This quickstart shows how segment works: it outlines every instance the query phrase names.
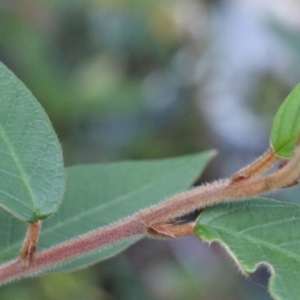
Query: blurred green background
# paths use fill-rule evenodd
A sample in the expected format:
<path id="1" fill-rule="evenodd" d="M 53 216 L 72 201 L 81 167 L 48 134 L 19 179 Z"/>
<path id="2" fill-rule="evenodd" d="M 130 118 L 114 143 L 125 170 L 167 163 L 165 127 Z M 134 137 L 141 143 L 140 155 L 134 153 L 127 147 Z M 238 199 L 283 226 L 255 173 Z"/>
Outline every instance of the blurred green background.
<path id="1" fill-rule="evenodd" d="M 300 4 L 291 0 L 272 1 L 220 0 L 51 0 L 0 0 L 0 58 L 30 89 L 47 111 L 61 142 L 66 165 L 130 159 L 145 159 L 183 155 L 213 148 L 218 149 L 219 154 L 210 165 L 201 180 L 206 181 L 228 176 L 258 156 L 268 147 L 269 133 L 273 116 L 280 104 L 291 89 L 300 79 Z M 144 240 L 114 258 L 87 269 L 68 274 L 58 274 L 12 283 L 0 289 L 0 300 L 23 299 L 65 299 L 101 299 L 212 300 L 270 300 L 267 291 L 268 270 L 261 268 L 248 278 L 243 277 L 225 252 L 216 244 L 206 245 L 195 237 L 171 242 Z M 289 201 L 300 202 L 297 196 L 300 189 L 296 187 L 273 196 Z"/>

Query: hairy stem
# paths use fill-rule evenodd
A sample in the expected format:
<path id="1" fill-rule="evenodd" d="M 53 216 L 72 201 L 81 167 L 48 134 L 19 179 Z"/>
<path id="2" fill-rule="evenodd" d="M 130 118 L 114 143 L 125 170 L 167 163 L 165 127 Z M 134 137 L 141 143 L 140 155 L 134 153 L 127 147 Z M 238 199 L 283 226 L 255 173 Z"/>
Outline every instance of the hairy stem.
<path id="1" fill-rule="evenodd" d="M 123 222 L 116 223 L 111 226 L 97 230 L 58 245 L 34 255 L 29 265 L 24 265 L 22 259 L 13 260 L 0 267 L 0 284 L 3 284 L 13 280 L 40 272 L 44 270 L 85 254 L 92 252 L 123 239 L 142 234 L 145 232 L 145 226 L 143 225 L 134 218 L 131 218 Z"/>
<path id="2" fill-rule="evenodd" d="M 28 230 L 26 236 L 23 246 L 20 253 L 20 256 L 26 266 L 28 266 L 30 263 L 36 251 L 37 243 L 42 223 L 42 221 L 40 220 L 33 224 L 29 224 Z"/>
<path id="3" fill-rule="evenodd" d="M 275 153 L 272 147 L 270 147 L 265 153 L 252 163 L 235 174 L 234 175 L 231 179 L 232 182 L 242 180 L 251 177 L 255 177 L 262 174 L 272 167 L 275 162 L 280 159 Z"/>
<path id="4" fill-rule="evenodd" d="M 166 223 L 175 218 L 201 208 L 221 202 L 231 200 L 238 200 L 270 192 L 288 185 L 298 179 L 300 175 L 300 147 L 296 150 L 292 159 L 283 167 L 273 174 L 262 177 L 251 177 L 236 181 L 228 180 L 219 181 L 194 188 L 184 193 L 178 195 L 138 213 L 127 219 L 78 237 L 50 248 L 34 255 L 31 260 L 28 266 L 24 265 L 21 259 L 11 261 L 0 267 L 0 285 L 21 277 L 27 276 L 41 272 L 46 269 L 97 250 L 125 239 L 135 236 L 144 236 L 148 235 L 153 236 L 149 231 L 153 230 L 160 234 L 169 236 L 184 235 L 188 232 L 192 232 L 187 228 L 170 228 L 167 231 Z"/>

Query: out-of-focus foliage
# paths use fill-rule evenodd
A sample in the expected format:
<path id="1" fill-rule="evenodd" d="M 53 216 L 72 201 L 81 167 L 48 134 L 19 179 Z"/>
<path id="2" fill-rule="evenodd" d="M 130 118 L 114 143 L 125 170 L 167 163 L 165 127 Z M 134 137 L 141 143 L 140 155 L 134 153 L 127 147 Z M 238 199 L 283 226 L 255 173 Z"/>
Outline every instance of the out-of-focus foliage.
<path id="1" fill-rule="evenodd" d="M 175 155 L 193 151 L 196 144 L 192 129 L 197 123 L 197 119 L 189 116 L 193 105 L 188 99 L 188 91 L 175 55 L 182 43 L 183 34 L 178 34 L 178 28 L 172 15 L 177 2 L 159 1 L 39 1 L 26 1 L 5 1 L 0 7 L 0 57 L 24 82 L 41 102 L 47 111 L 63 143 L 67 163 L 95 161 L 129 157 L 144 157 L 144 145 L 158 144 L 160 151 L 153 149 L 153 156 L 169 156 L 170 150 Z M 177 139 L 181 137 L 189 138 L 189 142 L 175 147 Z M 169 135 L 169 140 L 165 139 L 165 134 Z M 80 147 L 83 143 L 89 147 Z"/>
<path id="2" fill-rule="evenodd" d="M 62 144 L 66 164 L 126 159 L 169 157 L 214 148 L 219 150 L 220 155 L 210 166 L 204 179 L 214 179 L 230 173 L 243 166 L 267 147 L 272 118 L 280 103 L 299 79 L 297 43 L 299 36 L 297 25 L 297 3 L 290 1 L 262 1 L 156 0 L 1 0 L 0 5 L 0 60 L 10 67 L 31 90 L 47 111 Z M 150 241 L 141 242 L 122 255 L 84 272 L 29 280 L 9 285 L 0 290 L 0 300 L 21 299 L 73 299 L 83 293 L 85 299 L 216 299 L 229 300 L 270 299 L 265 288 L 267 273 L 261 270 L 247 280 L 239 276 L 229 260 L 217 246 L 207 247 L 202 244 L 194 245 L 191 239 L 171 243 Z M 296 25 L 291 29 L 291 22 L 287 24 L 285 16 Z M 274 31 L 274 22 L 283 30 Z M 287 41 L 285 32 L 293 32 Z M 285 3 L 292 3 L 288 12 Z"/>

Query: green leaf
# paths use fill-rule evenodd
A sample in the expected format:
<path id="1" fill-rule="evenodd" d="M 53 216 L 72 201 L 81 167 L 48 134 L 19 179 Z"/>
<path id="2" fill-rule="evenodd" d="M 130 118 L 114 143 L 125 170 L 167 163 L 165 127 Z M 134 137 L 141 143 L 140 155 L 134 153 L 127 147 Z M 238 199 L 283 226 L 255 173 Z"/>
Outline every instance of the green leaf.
<path id="1" fill-rule="evenodd" d="M 261 264 L 267 265 L 272 274 L 269 285 L 269 290 L 274 299 L 291 300 L 298 299 L 300 294 L 300 288 L 299 284 L 300 278 L 300 206 L 294 204 L 282 202 L 264 198 L 257 198 L 249 201 L 237 203 L 228 203 L 209 208 L 199 215 L 196 227 L 196 232 L 201 239 L 210 242 L 216 240 L 225 245 L 225 249 L 233 256 L 235 261 L 248 273 L 253 273 L 257 268 Z"/>
<path id="2" fill-rule="evenodd" d="M 281 157 L 288 158 L 292 156 L 295 148 L 299 139 L 300 133 L 300 82 L 286 98 L 280 107 L 274 119 L 271 134 L 271 143 L 276 154 Z"/>
<path id="3" fill-rule="evenodd" d="M 22 220 L 32 223 L 39 219 L 43 219 L 55 212 L 62 199 L 65 187 L 64 171 L 61 150 L 58 141 L 48 118 L 41 106 L 20 80 L 15 77 L 4 65 L 0 63 L 0 175 L 0 206 Z"/>
<path id="4" fill-rule="evenodd" d="M 96 165 L 84 165 L 67 168 L 67 188 L 64 200 L 58 212 L 48 219 L 44 221 L 38 246 L 38 251 L 48 248 L 77 236 L 127 217 L 143 209 L 160 202 L 170 196 L 187 189 L 197 178 L 213 155 L 212 151 L 199 154 L 170 159 L 142 161 L 135 162 L 131 161 Z M 6 229 L 1 229 L 0 261 L 4 262 L 17 256 L 21 246 L 25 229 L 20 222 L 16 223 L 9 215 L 0 215 L 0 219 L 5 218 Z M 54 269 L 54 271 L 69 270 L 86 266 L 116 254 L 136 241 L 138 237 L 131 240 L 124 241 L 113 246 L 76 260 L 61 267 Z"/>

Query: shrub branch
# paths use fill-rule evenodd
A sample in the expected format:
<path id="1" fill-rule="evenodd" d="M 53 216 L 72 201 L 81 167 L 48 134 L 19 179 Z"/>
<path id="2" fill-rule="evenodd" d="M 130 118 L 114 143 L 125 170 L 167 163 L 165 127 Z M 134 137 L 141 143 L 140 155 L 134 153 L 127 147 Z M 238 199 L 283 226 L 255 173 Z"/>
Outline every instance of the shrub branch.
<path id="1" fill-rule="evenodd" d="M 181 225 L 172 225 L 172 221 L 176 218 L 200 208 L 202 208 L 226 201 L 238 201 L 247 198 L 267 193 L 289 185 L 297 180 L 300 176 L 300 147 L 298 147 L 295 152 L 293 157 L 282 167 L 270 175 L 261 176 L 265 171 L 271 167 L 278 158 L 277 158 L 272 149 L 268 150 L 263 156 L 252 164 L 236 174 L 232 178 L 203 185 L 193 188 L 186 192 L 179 194 L 156 205 L 142 211 L 124 220 L 115 223 L 109 226 L 92 231 L 86 234 L 52 247 L 43 251 L 35 253 L 30 259 L 30 264 L 25 264 L 21 257 L 0 266 L 0 284 L 4 284 L 13 280 L 23 277 L 31 276 L 68 261 L 101 249 L 122 240 L 137 236 L 164 237 L 179 237 L 193 234 L 193 223 Z"/>

